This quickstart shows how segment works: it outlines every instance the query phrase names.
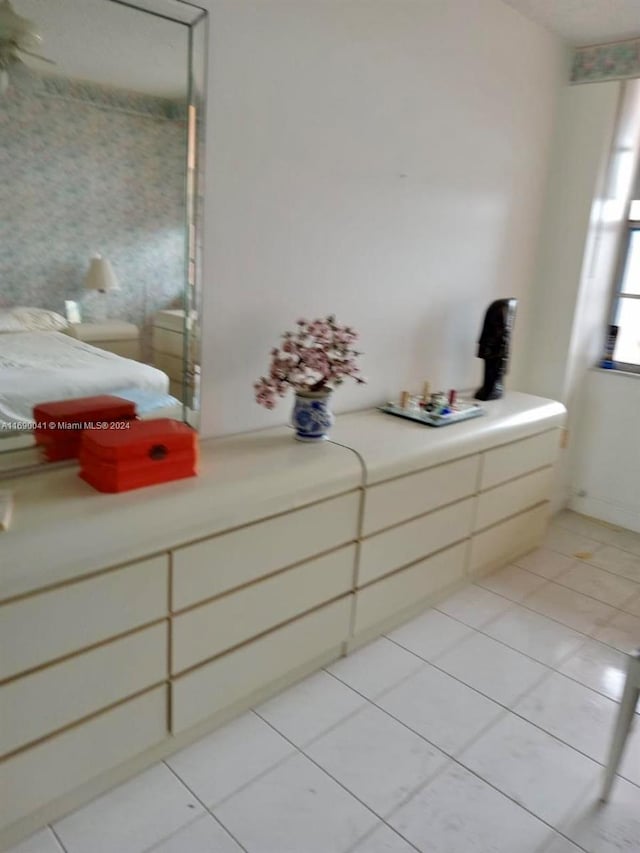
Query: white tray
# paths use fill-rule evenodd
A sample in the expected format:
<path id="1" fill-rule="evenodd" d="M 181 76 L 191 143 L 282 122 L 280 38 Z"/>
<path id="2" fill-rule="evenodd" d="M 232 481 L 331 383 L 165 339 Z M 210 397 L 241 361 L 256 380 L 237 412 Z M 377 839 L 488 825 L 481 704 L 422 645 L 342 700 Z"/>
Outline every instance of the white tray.
<path id="1" fill-rule="evenodd" d="M 379 408 L 382 412 L 411 420 L 415 422 L 434 427 L 439 427 L 481 416 L 485 414 L 486 410 L 478 403 L 474 401 L 458 400 L 456 403 L 456 410 L 450 414 L 444 415 L 436 415 L 425 411 L 415 412 L 406 410 L 397 405 L 389 403 Z"/>

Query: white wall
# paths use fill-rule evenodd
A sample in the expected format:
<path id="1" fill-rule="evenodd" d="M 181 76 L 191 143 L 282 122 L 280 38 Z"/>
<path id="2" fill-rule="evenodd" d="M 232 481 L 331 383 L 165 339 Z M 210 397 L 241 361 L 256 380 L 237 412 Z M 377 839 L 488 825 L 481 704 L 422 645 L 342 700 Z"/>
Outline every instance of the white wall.
<path id="1" fill-rule="evenodd" d="M 531 304 L 531 319 L 526 342 L 526 366 L 522 378 L 522 389 L 566 402 L 569 395 L 570 355 L 576 312 L 581 286 L 590 274 L 593 248 L 598 246 L 597 236 L 601 226 L 600 215 L 620 93 L 620 84 L 616 82 L 563 86 L 558 105 L 558 118 L 555 130 L 537 255 Z"/>
<path id="2" fill-rule="evenodd" d="M 640 412 L 640 381 L 610 372 L 601 373 L 590 370 L 602 355 L 614 279 L 634 169 L 640 153 L 640 80 L 565 87 L 561 95 L 547 190 L 533 294 L 532 317 L 526 349 L 528 366 L 522 381 L 523 390 L 556 398 L 568 405 L 569 442 L 558 469 L 555 508 L 565 505 L 615 524 L 636 528 L 640 522 L 640 508 L 637 485 L 640 480 L 640 452 L 637 435 Z"/>
<path id="3" fill-rule="evenodd" d="M 515 296 L 521 300 L 516 331 L 512 386 L 523 372 L 523 350 L 536 243 L 556 97 L 566 73 L 566 54 L 558 39 L 497 0 L 324 0 L 209 0 L 211 35 L 209 74 L 202 433 L 209 436 L 286 422 L 292 402 L 285 400 L 273 414 L 253 403 L 252 382 L 265 370 L 270 346 L 297 317 L 332 312 L 361 330 L 369 386 L 342 388 L 335 403 L 337 411 L 370 406 L 430 378 L 435 386 L 468 386 L 477 383 L 482 367 L 475 357 L 475 343 L 485 308 L 493 298 Z"/>
<path id="4" fill-rule="evenodd" d="M 574 398 L 576 367 L 570 359 L 572 337 L 581 284 L 588 278 L 590 266 L 588 247 L 597 247 L 599 200 L 604 192 L 621 86 L 616 82 L 563 87 L 559 99 L 545 196 L 532 292 L 530 322 L 526 331 L 524 368 L 521 378 L 521 390 L 560 400 L 566 404 Z M 556 470 L 553 507 L 556 511 L 568 504 L 572 485 L 572 440 L 561 454 Z M 573 438 L 574 411 L 572 406 L 568 416 L 569 436 Z"/>
<path id="5" fill-rule="evenodd" d="M 575 429 L 574 460 L 572 467 L 572 492 L 570 507 L 577 511 L 640 532 L 640 376 L 606 371 L 591 370 L 585 377 L 581 407 L 582 416 Z"/>
<path id="6" fill-rule="evenodd" d="M 587 246 L 582 284 L 577 302 L 568 368 L 571 394 L 568 400 L 573 437 L 568 471 L 569 505 L 573 509 L 640 532 L 640 376 L 618 374 L 612 371 L 595 371 L 590 369 L 601 357 L 619 256 L 625 233 L 627 204 L 632 188 L 634 172 L 640 167 L 640 80 L 631 80 L 624 83 L 604 191 L 594 206 L 595 235 Z"/>

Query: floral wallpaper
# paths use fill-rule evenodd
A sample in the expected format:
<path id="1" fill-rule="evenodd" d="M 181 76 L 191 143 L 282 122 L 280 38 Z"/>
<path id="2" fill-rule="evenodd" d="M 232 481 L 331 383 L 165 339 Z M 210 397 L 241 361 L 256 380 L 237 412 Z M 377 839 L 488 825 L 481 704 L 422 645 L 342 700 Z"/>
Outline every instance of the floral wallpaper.
<path id="1" fill-rule="evenodd" d="M 571 82 L 576 83 L 592 82 L 636 77 L 640 77 L 640 38 L 614 43 L 577 48 L 574 52 L 571 75 Z"/>
<path id="2" fill-rule="evenodd" d="M 64 300 L 80 300 L 83 320 L 91 320 L 101 295 L 84 290 L 83 281 L 91 257 L 97 252 L 111 260 L 122 290 L 107 296 L 109 318 L 128 320 L 148 329 L 153 313 L 177 303 L 183 294 L 185 253 L 184 204 L 186 127 L 175 102 L 57 78 L 42 78 L 35 87 L 12 86 L 0 103 L 0 306 L 33 305 L 64 313 Z"/>

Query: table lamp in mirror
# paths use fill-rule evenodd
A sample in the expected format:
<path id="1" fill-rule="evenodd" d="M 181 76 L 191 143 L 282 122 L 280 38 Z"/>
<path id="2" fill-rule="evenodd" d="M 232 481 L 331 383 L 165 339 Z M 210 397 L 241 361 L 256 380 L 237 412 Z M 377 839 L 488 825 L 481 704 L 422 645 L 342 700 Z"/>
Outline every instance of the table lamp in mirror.
<path id="1" fill-rule="evenodd" d="M 92 258 L 84 280 L 86 290 L 94 292 L 98 292 L 102 296 L 97 300 L 96 307 L 96 320 L 103 321 L 108 319 L 108 294 L 114 292 L 121 290 L 120 285 L 111 263 L 108 259 L 99 254 Z"/>

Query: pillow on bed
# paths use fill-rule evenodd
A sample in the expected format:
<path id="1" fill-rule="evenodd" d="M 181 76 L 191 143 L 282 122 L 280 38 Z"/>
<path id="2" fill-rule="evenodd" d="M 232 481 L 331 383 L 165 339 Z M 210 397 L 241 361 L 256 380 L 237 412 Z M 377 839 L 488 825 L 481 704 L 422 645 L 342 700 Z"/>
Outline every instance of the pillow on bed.
<path id="1" fill-rule="evenodd" d="M 24 331 L 24 327 L 20 321 L 14 316 L 10 310 L 0 310 L 0 334 L 5 333 L 20 332 Z"/>
<path id="2" fill-rule="evenodd" d="M 10 309 L 10 314 L 19 322 L 23 331 L 57 331 L 67 328 L 69 324 L 65 317 L 53 311 L 32 307 L 21 306 Z"/>

